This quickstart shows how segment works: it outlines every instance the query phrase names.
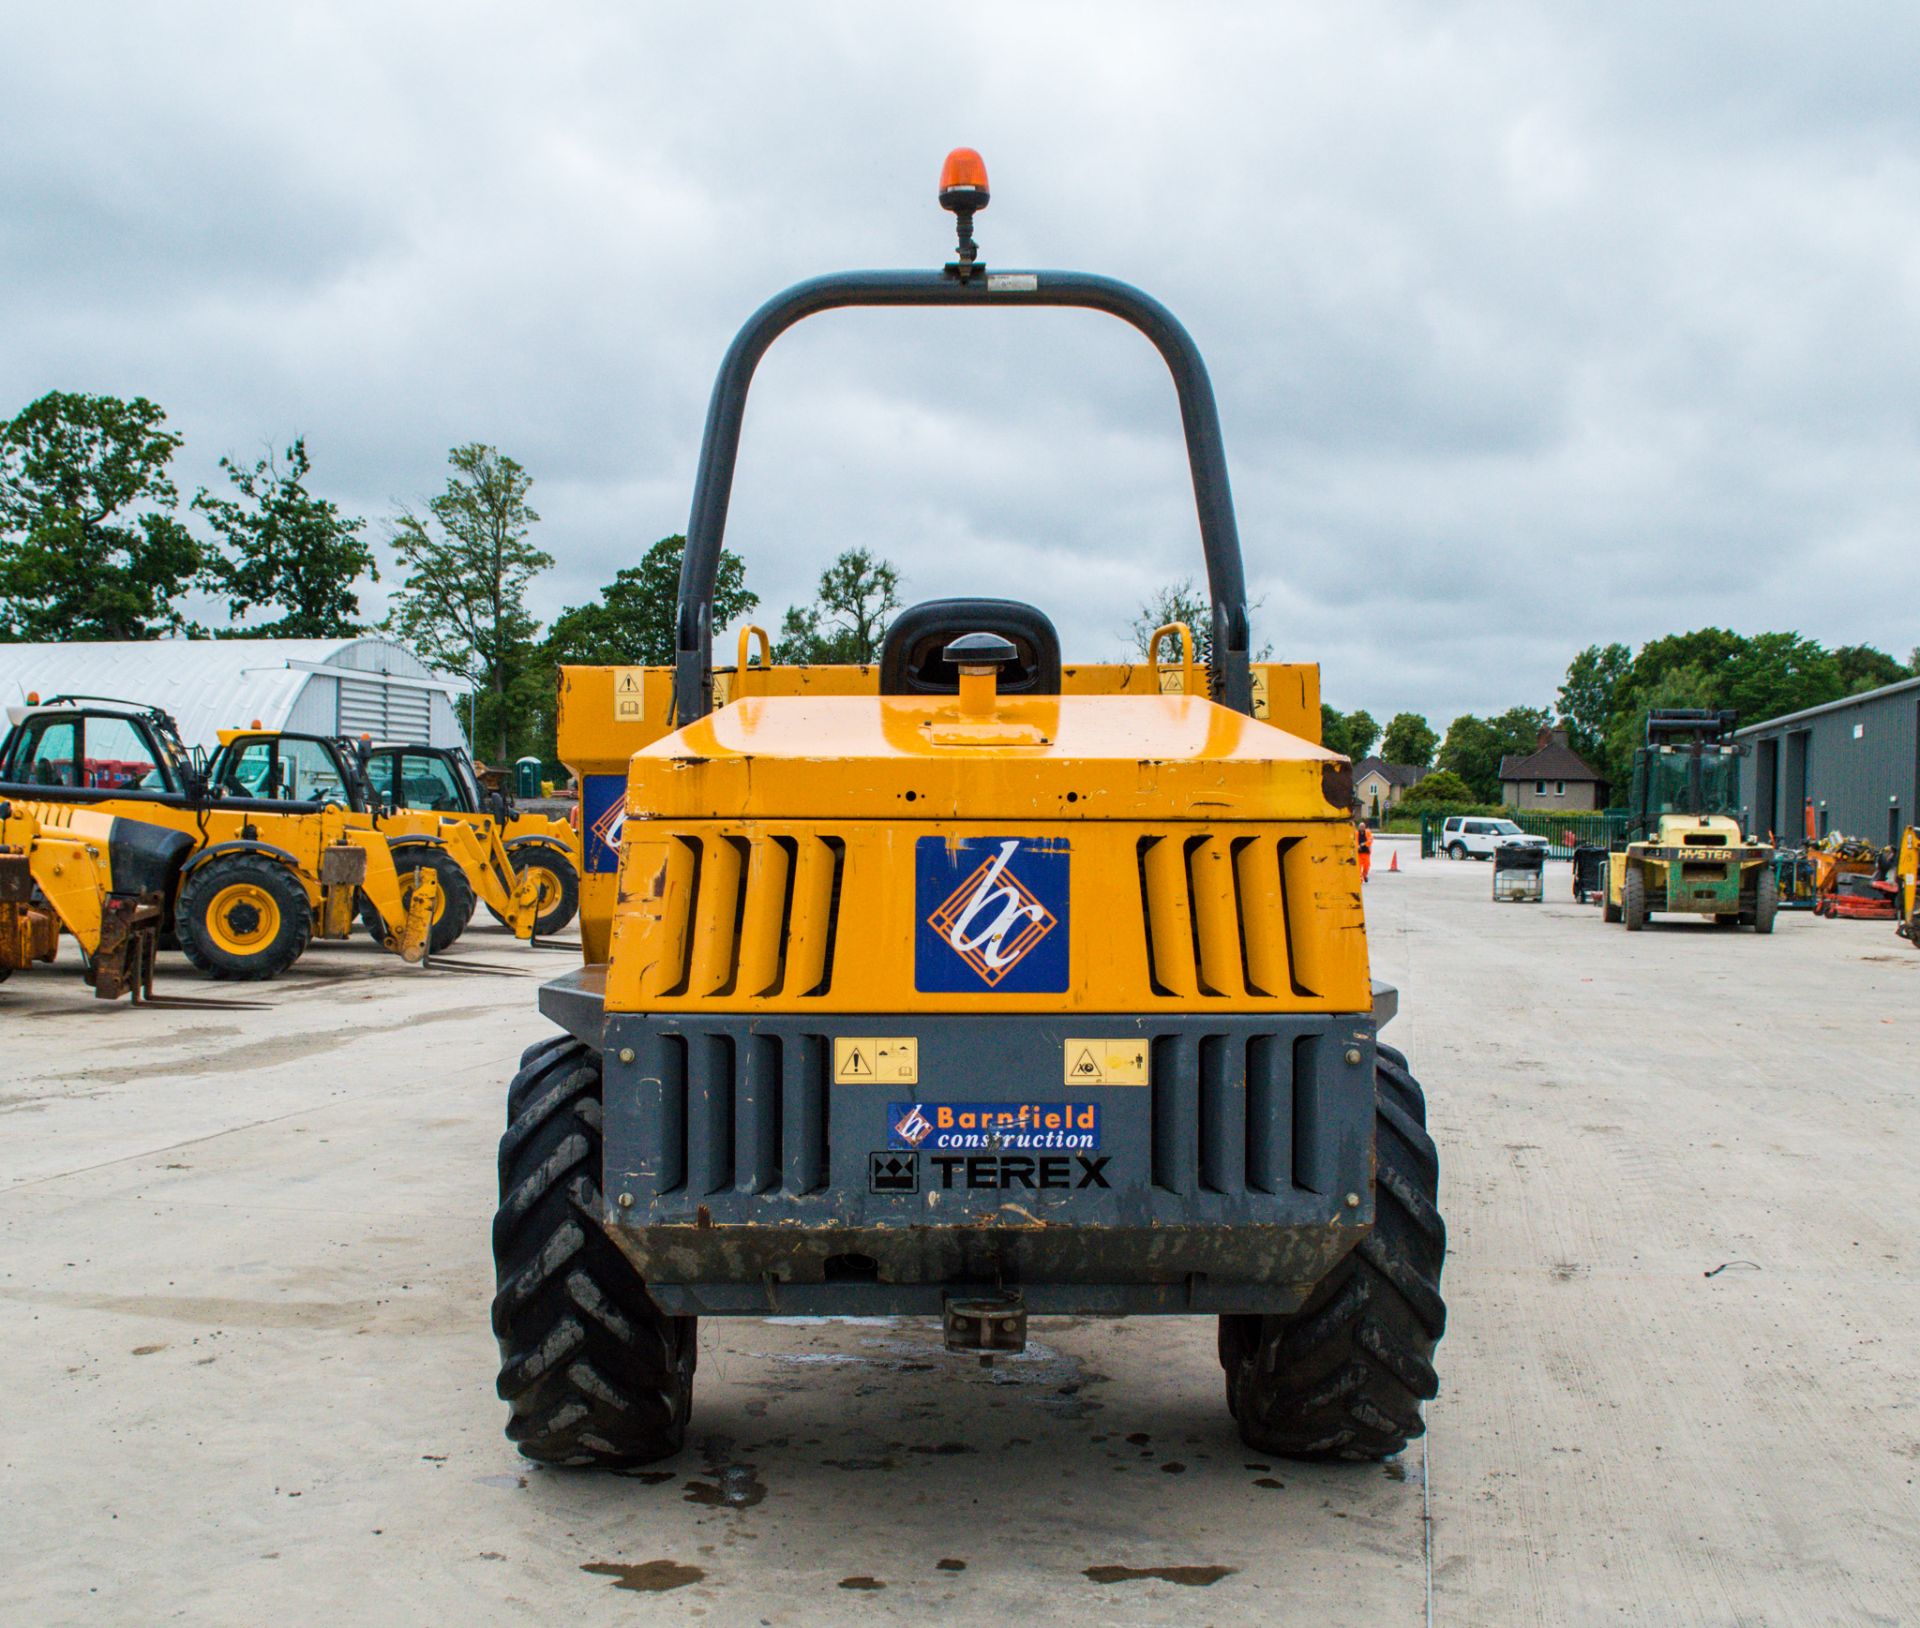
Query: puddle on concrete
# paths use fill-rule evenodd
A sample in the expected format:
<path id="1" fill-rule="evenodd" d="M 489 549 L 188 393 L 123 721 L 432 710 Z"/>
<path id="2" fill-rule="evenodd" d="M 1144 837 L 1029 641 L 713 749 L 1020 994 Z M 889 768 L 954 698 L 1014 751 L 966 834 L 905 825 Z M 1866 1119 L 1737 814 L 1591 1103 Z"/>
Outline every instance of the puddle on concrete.
<path id="1" fill-rule="evenodd" d="M 841 1589 L 863 1591 L 883 1590 L 887 1584 L 870 1576 L 857 1575 L 842 1579 L 837 1586 Z"/>
<path id="2" fill-rule="evenodd" d="M 715 1471 L 710 1466 L 709 1473 L 716 1476 L 715 1482 L 688 1481 L 683 1496 L 686 1502 L 709 1507 L 743 1509 L 757 1506 L 766 1496 L 767 1488 L 757 1477 L 754 1466 L 749 1464 L 728 1464 Z"/>
<path id="3" fill-rule="evenodd" d="M 1238 1571 L 1236 1567 L 1211 1565 L 1185 1565 L 1146 1567 L 1104 1565 L 1086 1567 L 1084 1574 L 1095 1583 L 1108 1584 L 1131 1581 L 1158 1580 L 1190 1587 L 1207 1587 Z"/>
<path id="4" fill-rule="evenodd" d="M 636 1480 L 645 1485 L 659 1485 L 675 1480 L 679 1473 L 672 1470 L 647 1470 L 617 1469 L 610 1472 L 619 1478 Z"/>
<path id="5" fill-rule="evenodd" d="M 1273 1490 L 1284 1490 L 1285 1483 L 1271 1477 L 1262 1477 L 1255 1480 L 1252 1484 L 1257 1487 Z"/>
<path id="6" fill-rule="evenodd" d="M 941 1558 L 936 1565 L 936 1569 L 945 1572 L 960 1572 L 966 1569 L 967 1564 L 965 1560 L 953 1558 Z"/>
<path id="7" fill-rule="evenodd" d="M 703 1568 L 662 1559 L 635 1564 L 597 1563 L 584 1564 L 579 1568 L 585 1573 L 613 1578 L 615 1589 L 640 1592 L 663 1592 L 683 1587 L 703 1579 L 706 1574 Z"/>

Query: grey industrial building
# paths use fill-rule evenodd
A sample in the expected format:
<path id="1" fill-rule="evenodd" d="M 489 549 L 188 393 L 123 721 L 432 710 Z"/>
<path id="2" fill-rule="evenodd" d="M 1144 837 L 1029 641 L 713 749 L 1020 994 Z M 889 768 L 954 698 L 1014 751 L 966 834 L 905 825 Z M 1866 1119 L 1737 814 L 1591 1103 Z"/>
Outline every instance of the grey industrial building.
<path id="1" fill-rule="evenodd" d="M 1904 826 L 1920 819 L 1920 676 L 1737 730 L 1736 738 L 1750 749 L 1741 762 L 1742 798 L 1752 830 L 1775 832 L 1781 844 L 1798 844 L 1805 831 L 1806 808 L 1811 804 L 1814 836 L 1840 832 L 1879 844 L 1896 843 Z"/>

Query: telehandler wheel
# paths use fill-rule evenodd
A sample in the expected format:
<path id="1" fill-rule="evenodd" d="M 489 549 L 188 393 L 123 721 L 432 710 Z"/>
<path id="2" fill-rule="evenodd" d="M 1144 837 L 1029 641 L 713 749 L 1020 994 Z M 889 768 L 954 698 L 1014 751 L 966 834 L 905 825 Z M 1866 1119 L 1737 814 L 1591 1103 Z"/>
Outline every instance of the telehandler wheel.
<path id="1" fill-rule="evenodd" d="M 1419 1406 L 1439 1391 L 1431 1357 L 1446 1325 L 1439 1285 L 1445 1254 L 1445 1227 L 1435 1203 L 1439 1161 L 1421 1119 L 1402 1104 L 1421 1095 L 1400 1054 L 1382 1047 L 1376 1066 L 1376 1223 L 1369 1235 L 1316 1289 L 1300 1311 L 1289 1316 L 1227 1315 L 1220 1317 L 1219 1342 L 1229 1405 L 1245 1442 L 1259 1451 L 1303 1458 L 1374 1459 L 1392 1456 L 1425 1430 Z"/>
<path id="2" fill-rule="evenodd" d="M 217 979 L 255 981 L 275 978 L 293 965 L 305 950 L 312 936 L 312 911 L 303 885 L 281 862 L 253 852 L 213 858 L 187 875 L 175 903 L 175 931 L 180 949 L 197 969 Z"/>
<path id="3" fill-rule="evenodd" d="M 1772 933 L 1777 907 L 1777 879 L 1771 868 L 1762 870 L 1756 881 L 1755 902 L 1751 920 L 1755 931 L 1763 935 Z"/>
<path id="4" fill-rule="evenodd" d="M 429 933 L 428 949 L 431 954 L 440 954 L 450 948 L 464 932 L 477 906 L 473 889 L 457 860 L 446 849 L 427 845 L 396 846 L 392 857 L 400 876 L 400 900 L 403 907 L 413 892 L 409 874 L 421 868 L 433 869 L 438 879 L 440 895 Z M 388 930 L 373 902 L 363 892 L 361 896 L 361 919 L 368 932 L 377 941 L 384 940 Z"/>
<path id="5" fill-rule="evenodd" d="M 1622 916 L 1626 930 L 1630 932 L 1642 930 L 1647 920 L 1644 876 L 1638 870 L 1629 868 L 1623 882 L 1622 899 Z"/>
<path id="6" fill-rule="evenodd" d="M 510 857 L 516 877 L 529 872 L 535 877 L 538 893 L 534 934 L 541 937 L 551 936 L 565 928 L 578 912 L 580 882 L 571 860 L 556 850 L 535 847 L 515 850 Z M 505 921 L 489 904 L 488 911 L 498 923 Z"/>
<path id="7" fill-rule="evenodd" d="M 499 1149 L 500 1204 L 492 1228 L 498 1284 L 491 1317 L 502 1358 L 497 1390 L 512 1410 L 506 1434 L 530 1460 L 557 1465 L 621 1465 L 645 1463 L 671 1455 L 683 1445 L 697 1355 L 697 1318 L 666 1316 L 654 1306 L 638 1273 L 601 1227 L 601 1064 L 593 1050 L 570 1038 L 557 1045 L 535 1045 L 509 1090 L 513 1114 Z"/>

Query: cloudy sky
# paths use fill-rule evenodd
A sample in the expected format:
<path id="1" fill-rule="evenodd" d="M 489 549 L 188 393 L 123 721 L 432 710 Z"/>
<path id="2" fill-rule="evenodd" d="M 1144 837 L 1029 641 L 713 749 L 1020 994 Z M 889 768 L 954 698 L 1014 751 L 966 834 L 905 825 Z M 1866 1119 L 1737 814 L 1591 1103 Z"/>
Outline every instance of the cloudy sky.
<path id="1" fill-rule="evenodd" d="M 1138 282 L 1183 316 L 1214 370 L 1261 639 L 1282 658 L 1319 660 L 1334 704 L 1433 716 L 1549 702 L 1575 648 L 1714 622 L 1908 650 L 1920 641 L 1920 100 L 1913 91 L 1920 16 L 1911 6 L 1065 5 L 548 4 L 6 6 L 0 99 L 0 415 L 53 387 L 153 397 L 183 434 L 181 488 L 216 479 L 215 459 L 307 436 L 320 490 L 375 521 L 439 488 L 450 444 L 489 440 L 529 466 L 553 569 L 534 594 L 543 617 L 584 598 L 686 517 L 706 391 L 733 328 L 769 292 L 824 269 L 941 263 L 952 235 L 932 196 L 942 154 L 962 142 L 985 152 L 995 195 L 979 231 L 990 264 L 1094 269 Z M 1070 656 L 1113 656 L 1141 599 L 1200 564 L 1171 388 L 1152 350 L 1128 329 L 1091 313 L 846 313 L 814 319 L 775 346 L 755 388 L 729 534 L 773 623 L 839 548 L 864 544 L 900 563 L 911 599 L 967 591 L 1034 599 L 1060 623 Z"/>

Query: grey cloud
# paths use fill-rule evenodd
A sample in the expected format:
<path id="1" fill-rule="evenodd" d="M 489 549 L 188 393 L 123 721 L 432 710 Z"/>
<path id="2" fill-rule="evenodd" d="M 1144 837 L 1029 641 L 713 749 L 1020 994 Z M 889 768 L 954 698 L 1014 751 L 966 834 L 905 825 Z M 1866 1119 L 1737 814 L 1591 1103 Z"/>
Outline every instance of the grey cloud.
<path id="1" fill-rule="evenodd" d="M 181 484 L 213 479 L 215 458 L 306 433 L 328 493 L 370 517 L 437 488 L 454 441 L 490 439 L 530 466 L 556 570 L 539 587 L 543 614 L 580 599 L 684 519 L 711 370 L 746 312 L 786 281 L 846 264 L 937 264 L 951 237 L 930 193 L 940 155 L 961 140 L 985 150 L 997 189 L 981 237 L 995 263 L 1087 266 L 1140 281 L 1186 318 L 1214 368 L 1263 634 L 1282 655 L 1321 660 L 1331 700 L 1435 716 L 1548 700 L 1573 649 L 1715 620 L 1909 648 L 1920 568 L 1912 537 L 1920 462 L 1920 175 L 1909 67 L 1920 26 L 1905 8 L 1395 6 L 978 6 L 962 17 L 895 6 L 653 8 L 47 8 L 13 18 L 0 83 L 0 411 L 54 386 L 151 394 L 186 435 Z M 1170 387 L 1139 338 L 1102 319 L 1040 313 L 995 323 L 857 312 L 805 324 L 769 356 L 750 413 L 732 532 L 770 615 L 802 596 L 836 548 L 866 542 L 900 561 L 913 592 L 1013 591 L 1046 605 L 1076 651 L 1108 655 L 1143 594 L 1200 566 Z"/>

